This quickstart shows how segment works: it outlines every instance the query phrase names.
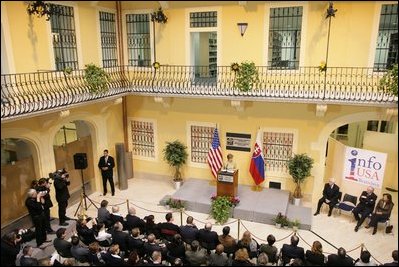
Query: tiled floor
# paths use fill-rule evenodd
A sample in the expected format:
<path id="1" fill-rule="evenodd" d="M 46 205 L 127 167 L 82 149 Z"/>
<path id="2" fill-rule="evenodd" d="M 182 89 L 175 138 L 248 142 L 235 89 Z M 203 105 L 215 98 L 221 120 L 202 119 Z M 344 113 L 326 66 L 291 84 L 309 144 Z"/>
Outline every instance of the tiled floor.
<path id="1" fill-rule="evenodd" d="M 377 234 L 371 236 L 371 229 L 360 228 L 358 232 L 354 232 L 355 224 L 352 217 L 344 214 L 340 215 L 335 214 L 331 217 L 327 217 L 327 213 L 323 213 L 313 218 L 313 222 L 312 231 L 300 230 L 298 233 L 301 239 L 299 245 L 303 247 L 306 251 L 315 240 L 319 240 L 322 244 L 325 252 L 335 253 L 337 248 L 341 246 L 345 248 L 350 256 L 356 259 L 360 254 L 360 245 L 363 244 L 380 263 L 392 262 L 391 253 L 394 249 L 398 249 L 398 219 L 398 193 L 393 193 L 393 200 L 396 204 L 392 213 L 392 220 L 394 227 L 394 235 L 385 235 L 382 223 Z M 117 189 L 115 196 L 108 195 L 104 197 L 99 193 L 94 193 L 89 197 L 99 205 L 102 199 L 108 199 L 110 210 L 112 205 L 119 204 L 121 213 L 123 215 L 127 214 L 127 200 L 132 205 L 136 206 L 137 215 L 142 218 L 146 215 L 153 214 L 156 222 L 164 221 L 165 212 L 169 212 L 164 207 L 159 205 L 159 201 L 166 195 L 172 195 L 175 191 L 172 181 L 151 179 L 136 178 L 128 180 L 128 190 L 121 191 Z M 238 229 L 239 222 L 235 219 L 231 219 L 227 222 L 231 228 L 231 234 L 235 237 L 242 236 L 242 233 L 247 229 L 257 238 L 259 243 L 264 243 L 267 235 L 271 233 L 275 236 L 277 240 L 276 245 L 279 249 L 285 243 L 289 243 L 289 237 L 292 233 L 292 229 L 278 229 L 271 225 L 252 222 L 242 220 Z M 181 214 L 178 211 L 174 213 L 175 224 L 180 224 L 182 219 L 184 225 L 188 215 L 194 216 L 197 227 L 202 228 L 205 222 L 209 221 L 214 223 L 214 220 L 209 218 L 208 214 L 192 212 L 187 211 Z M 96 217 L 97 212 L 94 206 L 90 206 L 87 212 L 87 216 Z M 67 216 L 71 217 L 74 215 L 77 205 L 68 208 L 67 212 Z M 212 228 L 220 234 L 223 226 L 216 225 Z"/>

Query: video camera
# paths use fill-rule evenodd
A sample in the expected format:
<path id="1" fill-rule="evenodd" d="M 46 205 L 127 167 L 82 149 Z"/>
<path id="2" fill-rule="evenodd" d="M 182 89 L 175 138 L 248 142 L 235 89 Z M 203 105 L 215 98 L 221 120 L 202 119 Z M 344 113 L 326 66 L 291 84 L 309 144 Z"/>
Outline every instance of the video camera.
<path id="1" fill-rule="evenodd" d="M 69 174 L 66 170 L 65 168 L 58 170 L 52 173 L 49 173 L 49 177 L 52 179 L 54 179 L 59 178 L 57 179 L 64 178 L 69 178 Z"/>

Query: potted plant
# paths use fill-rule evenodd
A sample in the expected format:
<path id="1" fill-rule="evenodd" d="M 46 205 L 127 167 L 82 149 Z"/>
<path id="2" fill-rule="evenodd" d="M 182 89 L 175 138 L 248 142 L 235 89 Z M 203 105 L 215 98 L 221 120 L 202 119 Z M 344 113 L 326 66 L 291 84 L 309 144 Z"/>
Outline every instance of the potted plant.
<path id="1" fill-rule="evenodd" d="M 109 76 L 103 69 L 93 64 L 87 64 L 86 66 L 85 64 L 84 77 L 85 79 L 88 84 L 89 88 L 89 92 L 97 94 L 98 93 L 106 92 L 108 90 L 108 86 Z"/>
<path id="2" fill-rule="evenodd" d="M 277 228 L 281 228 L 285 220 L 285 219 L 281 212 L 279 212 L 275 218 L 274 217 L 273 221 L 275 224 Z"/>
<path id="3" fill-rule="evenodd" d="M 314 160 L 305 154 L 296 154 L 288 160 L 288 165 L 289 173 L 292 177 L 296 185 L 293 195 L 294 199 L 294 203 L 295 205 L 299 205 L 300 204 L 300 200 L 302 197 L 301 188 L 300 186 L 303 181 L 310 175 L 311 170 L 313 166 Z"/>
<path id="4" fill-rule="evenodd" d="M 165 204 L 167 209 L 171 208 L 172 209 L 178 209 L 176 210 L 184 209 L 185 207 L 185 202 L 179 199 L 177 199 L 169 198 L 166 202 Z"/>
<path id="5" fill-rule="evenodd" d="M 211 215 L 215 220 L 217 223 L 224 224 L 228 219 L 231 216 L 232 210 L 233 205 L 231 201 L 230 196 L 219 196 L 212 200 L 211 209 Z"/>
<path id="6" fill-rule="evenodd" d="M 380 81 L 379 88 L 381 90 L 395 96 L 398 96 L 398 64 L 394 64 L 391 69 L 386 72 Z"/>
<path id="7" fill-rule="evenodd" d="M 242 91 L 246 92 L 251 90 L 255 84 L 255 83 L 259 82 L 259 74 L 254 62 L 243 62 L 239 65 L 239 67 L 237 63 L 233 63 L 231 66 L 232 71 L 236 74 L 235 85 L 240 91 Z"/>
<path id="8" fill-rule="evenodd" d="M 183 143 L 177 140 L 173 142 L 166 142 L 166 146 L 163 151 L 164 155 L 164 160 L 166 160 L 169 165 L 175 169 L 174 177 L 173 181 L 175 182 L 175 188 L 177 189 L 181 186 L 182 178 L 181 172 L 180 169 L 186 162 L 188 155 L 187 150 L 186 152 L 187 148 Z"/>
<path id="9" fill-rule="evenodd" d="M 290 222 L 294 231 L 298 231 L 298 229 L 300 225 L 300 221 L 297 219 L 294 220 Z"/>

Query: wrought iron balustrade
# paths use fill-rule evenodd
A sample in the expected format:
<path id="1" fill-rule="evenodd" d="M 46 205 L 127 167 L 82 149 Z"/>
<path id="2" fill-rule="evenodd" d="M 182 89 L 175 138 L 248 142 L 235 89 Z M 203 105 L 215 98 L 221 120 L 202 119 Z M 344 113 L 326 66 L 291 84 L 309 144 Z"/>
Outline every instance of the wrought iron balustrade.
<path id="1" fill-rule="evenodd" d="M 397 97 L 385 93 L 379 90 L 379 82 L 384 73 L 374 72 L 372 68 L 336 67 L 330 67 L 325 71 L 320 71 L 318 67 L 300 67 L 296 70 L 290 69 L 278 69 L 261 66 L 257 67 L 259 75 L 259 80 L 249 92 L 243 92 L 236 88 L 235 84 L 236 74 L 229 66 L 218 66 L 215 76 L 214 70 L 210 71 L 208 66 L 161 65 L 158 69 L 146 67 L 118 66 L 104 69 L 110 75 L 109 89 L 106 93 L 95 94 L 89 93 L 89 89 L 84 78 L 84 70 L 76 70 L 69 74 L 58 71 L 48 71 L 42 72 L 1 75 L 1 115 L 2 121 L 19 116 L 99 99 L 104 99 L 111 96 L 128 94 L 137 95 L 166 96 L 190 96 L 233 99 L 287 102 L 349 104 L 391 107 L 397 106 Z"/>

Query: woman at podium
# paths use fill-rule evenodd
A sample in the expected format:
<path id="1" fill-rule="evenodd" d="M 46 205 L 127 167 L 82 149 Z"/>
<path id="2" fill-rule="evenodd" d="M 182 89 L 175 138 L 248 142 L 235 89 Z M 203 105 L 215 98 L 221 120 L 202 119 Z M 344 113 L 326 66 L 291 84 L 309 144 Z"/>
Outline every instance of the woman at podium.
<path id="1" fill-rule="evenodd" d="M 231 172 L 234 172 L 237 168 L 237 166 L 234 160 L 233 161 L 234 156 L 230 153 L 227 156 L 227 162 L 225 162 L 223 166 L 223 170 Z"/>

